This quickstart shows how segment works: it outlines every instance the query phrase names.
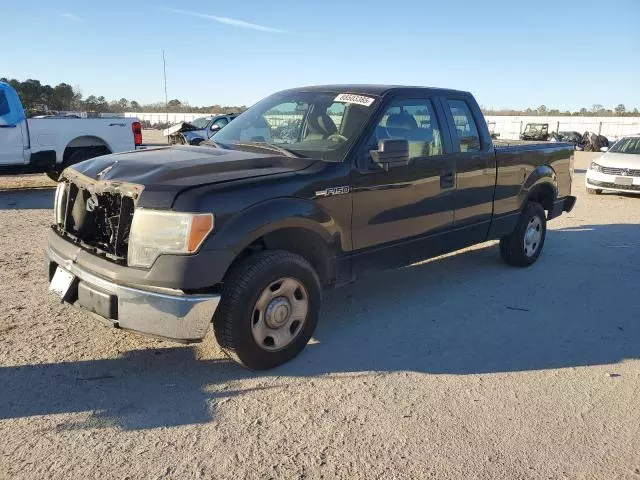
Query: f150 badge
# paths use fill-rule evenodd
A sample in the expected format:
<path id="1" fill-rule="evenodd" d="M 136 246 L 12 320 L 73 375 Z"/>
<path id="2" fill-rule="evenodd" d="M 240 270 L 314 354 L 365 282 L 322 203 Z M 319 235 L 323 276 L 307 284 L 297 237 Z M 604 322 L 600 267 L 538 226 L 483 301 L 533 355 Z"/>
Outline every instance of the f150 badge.
<path id="1" fill-rule="evenodd" d="M 325 197 L 338 195 L 347 194 L 350 192 L 350 186 L 340 186 L 338 187 L 332 187 L 322 190 L 316 191 L 315 194 L 316 197 Z"/>

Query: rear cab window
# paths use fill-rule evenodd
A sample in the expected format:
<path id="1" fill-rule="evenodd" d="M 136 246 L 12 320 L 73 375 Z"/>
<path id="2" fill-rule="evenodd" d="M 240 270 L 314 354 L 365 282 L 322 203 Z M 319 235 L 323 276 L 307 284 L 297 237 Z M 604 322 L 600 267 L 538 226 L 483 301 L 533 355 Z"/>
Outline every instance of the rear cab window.
<path id="1" fill-rule="evenodd" d="M 463 100 L 453 99 L 447 99 L 446 103 L 452 115 L 458 139 L 454 138 L 454 142 L 459 142 L 461 152 L 476 152 L 481 151 L 481 144 L 477 126 L 467 102 Z"/>

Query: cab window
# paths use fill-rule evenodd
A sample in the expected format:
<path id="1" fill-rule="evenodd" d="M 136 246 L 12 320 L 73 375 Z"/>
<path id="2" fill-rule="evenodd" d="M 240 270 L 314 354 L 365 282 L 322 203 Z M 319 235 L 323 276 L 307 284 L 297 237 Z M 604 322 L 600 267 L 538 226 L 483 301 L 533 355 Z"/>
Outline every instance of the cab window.
<path id="1" fill-rule="evenodd" d="M 480 151 L 481 147 L 480 140 L 476 124 L 469 108 L 466 102 L 461 100 L 446 100 L 454 121 L 460 145 L 460 152 L 467 152 Z"/>
<path id="2" fill-rule="evenodd" d="M 9 112 L 9 107 L 8 100 L 4 91 L 0 90 L 0 116 L 4 116 L 8 114 Z"/>
<path id="3" fill-rule="evenodd" d="M 223 117 L 218 119 L 213 122 L 213 125 L 216 125 L 220 127 L 221 128 L 227 125 L 228 123 L 228 119 Z"/>
<path id="4" fill-rule="evenodd" d="M 387 108 L 377 125 L 369 143 L 370 149 L 376 149 L 380 140 L 387 138 L 405 138 L 409 144 L 409 160 L 443 154 L 443 146 L 441 130 L 431 101 L 426 99 L 419 100 L 405 100 L 394 102 Z"/>

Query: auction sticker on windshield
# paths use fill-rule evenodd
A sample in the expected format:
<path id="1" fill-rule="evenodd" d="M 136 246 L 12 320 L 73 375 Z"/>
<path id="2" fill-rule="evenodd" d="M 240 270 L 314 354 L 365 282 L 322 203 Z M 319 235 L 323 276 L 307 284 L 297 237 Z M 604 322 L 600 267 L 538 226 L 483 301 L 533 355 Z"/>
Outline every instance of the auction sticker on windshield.
<path id="1" fill-rule="evenodd" d="M 335 97 L 334 102 L 339 102 L 356 104 L 366 106 L 370 106 L 376 99 L 366 96 L 353 94 L 343 93 Z"/>

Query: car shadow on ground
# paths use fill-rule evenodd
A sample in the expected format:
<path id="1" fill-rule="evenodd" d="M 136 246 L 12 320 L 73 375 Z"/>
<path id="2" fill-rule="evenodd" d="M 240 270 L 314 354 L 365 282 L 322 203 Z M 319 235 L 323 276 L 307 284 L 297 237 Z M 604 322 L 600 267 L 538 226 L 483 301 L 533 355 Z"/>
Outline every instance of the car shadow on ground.
<path id="1" fill-rule="evenodd" d="M 427 374 L 451 374 L 460 375 L 539 370 L 611 364 L 640 357 L 640 327 L 635 310 L 640 262 L 640 225 L 617 224 L 588 226 L 550 231 L 542 258 L 530 269 L 511 268 L 501 264 L 495 244 L 407 268 L 379 274 L 328 294 L 314 342 L 294 361 L 268 372 L 249 372 L 225 359 L 199 360 L 196 346 L 128 351 L 121 358 L 38 365 L 0 367 L 0 419 L 74 412 L 94 412 L 82 423 L 61 424 L 59 428 L 91 428 L 111 426 L 132 430 L 210 422 L 220 399 L 246 394 L 251 390 L 240 386 L 243 380 L 279 377 L 275 383 L 338 372 L 351 373 L 410 371 Z"/>
<path id="2" fill-rule="evenodd" d="M 44 188 L 40 189 L 7 191 L 0 191 L 0 210 L 23 210 L 36 209 L 52 209 L 53 207 L 55 189 L 51 188 Z"/>

